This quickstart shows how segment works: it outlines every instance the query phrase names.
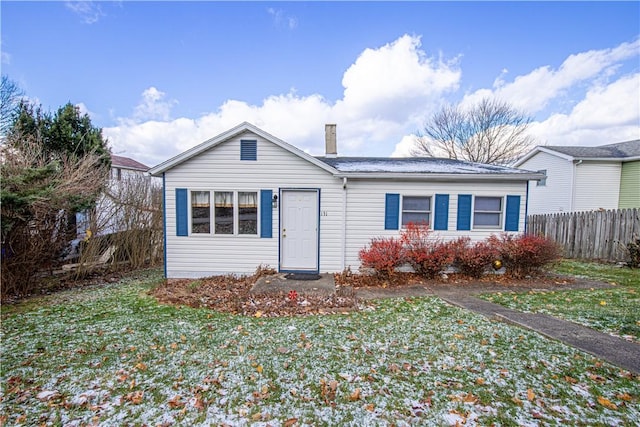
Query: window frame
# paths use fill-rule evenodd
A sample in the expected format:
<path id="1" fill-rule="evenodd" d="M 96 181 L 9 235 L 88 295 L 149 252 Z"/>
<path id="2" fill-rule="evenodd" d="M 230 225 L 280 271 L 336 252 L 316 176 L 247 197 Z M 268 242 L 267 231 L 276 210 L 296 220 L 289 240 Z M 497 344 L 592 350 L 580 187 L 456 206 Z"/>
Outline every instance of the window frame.
<path id="1" fill-rule="evenodd" d="M 207 190 L 203 190 L 197 189 L 195 190 L 191 189 L 188 194 L 189 218 L 189 229 L 190 235 L 207 235 L 211 234 L 211 226 L 212 222 L 211 209 L 211 191 Z M 194 231 L 194 193 L 208 193 L 208 227 L 209 231 L 204 232 L 200 232 Z"/>
<path id="2" fill-rule="evenodd" d="M 504 224 L 506 204 L 505 197 L 504 195 L 473 195 L 473 199 L 471 212 L 472 230 L 502 230 Z M 483 199 L 498 199 L 500 202 L 500 211 L 490 210 L 476 210 L 477 202 L 476 204 L 478 198 Z M 476 213 L 487 214 L 498 214 L 498 223 L 495 225 L 482 225 L 476 224 Z"/>
<path id="3" fill-rule="evenodd" d="M 260 217 L 261 213 L 260 198 L 260 191 L 253 189 L 240 189 L 236 190 L 191 188 L 188 191 L 188 202 L 189 236 L 216 236 L 239 237 L 260 237 Z M 216 232 L 216 224 L 215 199 L 216 193 L 231 193 L 232 197 L 233 210 L 232 217 L 232 233 L 224 233 Z M 209 193 L 209 232 L 193 232 L 193 192 L 205 192 Z M 240 214 L 239 197 L 240 193 L 251 193 L 255 194 L 256 207 L 255 222 L 256 233 L 240 233 Z"/>
<path id="4" fill-rule="evenodd" d="M 400 213 L 399 224 L 401 229 L 406 229 L 408 223 L 414 221 L 410 221 L 405 224 L 404 219 L 405 212 L 410 213 L 427 213 L 428 217 L 427 226 L 431 229 L 432 227 L 434 211 L 434 195 L 426 195 L 422 194 L 418 195 L 412 194 L 402 194 L 400 198 L 400 207 L 399 205 Z M 404 209 L 404 202 L 405 198 L 420 198 L 429 200 L 429 207 L 427 211 L 419 210 Z M 424 222 L 420 222 L 420 224 L 424 224 Z"/>

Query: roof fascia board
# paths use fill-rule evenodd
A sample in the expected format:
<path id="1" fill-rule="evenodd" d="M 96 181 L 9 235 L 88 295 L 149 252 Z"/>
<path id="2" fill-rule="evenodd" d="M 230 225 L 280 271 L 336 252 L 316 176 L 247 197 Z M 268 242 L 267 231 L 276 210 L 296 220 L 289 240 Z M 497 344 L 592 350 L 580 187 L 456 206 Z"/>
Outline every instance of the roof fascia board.
<path id="1" fill-rule="evenodd" d="M 245 132 L 251 132 L 294 154 L 304 159 L 330 173 L 334 174 L 338 171 L 327 164 L 316 159 L 312 156 L 247 122 L 244 122 L 233 128 L 199 144 L 156 166 L 152 167 L 149 171 L 150 175 L 158 176 L 172 168 L 232 138 Z"/>
<path id="2" fill-rule="evenodd" d="M 382 173 L 378 172 L 352 172 L 346 173 L 342 172 L 334 175 L 339 178 L 360 179 L 391 179 L 398 180 L 446 181 L 521 181 L 538 180 L 546 178 L 544 174 L 534 172 L 517 174 L 486 174 L 480 173 L 476 174 L 470 173 L 470 174 L 424 173 L 392 173 L 386 172 Z"/>
<path id="3" fill-rule="evenodd" d="M 556 151 L 547 147 L 541 146 L 537 146 L 522 158 L 514 163 L 514 167 L 518 167 L 531 158 L 540 152 L 542 152 L 558 157 L 562 158 L 568 161 L 574 160 L 574 157 Z"/>

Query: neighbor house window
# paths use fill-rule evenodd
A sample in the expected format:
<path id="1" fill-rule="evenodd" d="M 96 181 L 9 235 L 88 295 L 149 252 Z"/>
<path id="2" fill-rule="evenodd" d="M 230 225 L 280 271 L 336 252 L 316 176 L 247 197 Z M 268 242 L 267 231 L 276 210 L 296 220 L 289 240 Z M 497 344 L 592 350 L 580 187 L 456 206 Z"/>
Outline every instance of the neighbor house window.
<path id="1" fill-rule="evenodd" d="M 539 170 L 536 172 L 544 174 L 546 176 L 538 181 L 537 182 L 537 186 L 546 186 L 547 176 L 547 170 L 545 169 L 541 170 Z"/>
<path id="2" fill-rule="evenodd" d="M 503 199 L 502 197 L 485 197 L 475 196 L 474 203 L 473 224 L 474 228 L 500 228 L 501 224 Z"/>
<path id="3" fill-rule="evenodd" d="M 234 232 L 233 222 L 234 212 L 234 192 L 215 192 L 215 208 L 214 212 L 215 220 L 215 234 L 233 234 Z"/>
<path id="4" fill-rule="evenodd" d="M 191 204 L 192 226 L 192 233 L 210 233 L 210 217 L 211 213 L 210 204 L 210 191 L 191 191 Z"/>
<path id="5" fill-rule="evenodd" d="M 257 234 L 258 230 L 258 216 L 257 218 L 258 210 L 258 201 L 257 192 L 238 192 L 238 234 Z"/>
<path id="6" fill-rule="evenodd" d="M 431 197 L 417 196 L 402 196 L 402 226 L 405 227 L 410 223 L 419 224 L 430 224 L 431 206 Z"/>

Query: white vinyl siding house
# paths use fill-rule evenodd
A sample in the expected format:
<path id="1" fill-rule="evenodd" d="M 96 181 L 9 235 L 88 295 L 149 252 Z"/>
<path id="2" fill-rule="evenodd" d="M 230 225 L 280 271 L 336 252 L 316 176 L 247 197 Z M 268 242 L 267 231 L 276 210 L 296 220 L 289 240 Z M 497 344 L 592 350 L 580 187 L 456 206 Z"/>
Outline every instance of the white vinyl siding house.
<path id="1" fill-rule="evenodd" d="M 618 209 L 621 167 L 621 162 L 585 161 L 575 165 L 575 174 L 573 208 L 574 211 L 587 211 L 601 209 Z"/>
<path id="2" fill-rule="evenodd" d="M 524 232 L 525 226 L 527 181 L 542 176 L 522 170 L 438 159 L 378 159 L 373 168 L 366 158 L 313 157 L 247 123 L 244 123 L 153 168 L 150 173 L 163 177 L 165 204 L 165 273 L 167 278 L 196 278 L 219 274 L 250 274 L 261 264 L 274 267 L 283 272 L 338 272 L 347 267 L 357 269 L 360 265 L 357 253 L 375 237 L 396 236 L 409 221 L 426 220 L 439 238 L 448 239 L 466 236 L 479 240 L 500 232 Z M 474 209 L 477 214 L 489 214 L 494 223 L 479 225 L 473 223 Z M 483 212 L 483 201 L 493 201 L 492 210 Z"/>
<path id="3" fill-rule="evenodd" d="M 623 172 L 626 166 L 640 160 L 640 140 L 593 147 L 567 146 L 555 146 L 537 147 L 514 164 L 518 167 L 534 171 L 545 171 L 546 179 L 543 186 L 533 180 L 529 185 L 529 214 L 539 214 L 586 211 L 602 209 L 615 209 L 627 207 L 640 207 L 640 204 L 627 203 L 625 198 L 621 199 L 621 195 L 637 192 L 639 185 L 632 187 L 633 177 L 630 181 Z M 635 182 L 640 181 L 640 177 L 636 173 Z"/>

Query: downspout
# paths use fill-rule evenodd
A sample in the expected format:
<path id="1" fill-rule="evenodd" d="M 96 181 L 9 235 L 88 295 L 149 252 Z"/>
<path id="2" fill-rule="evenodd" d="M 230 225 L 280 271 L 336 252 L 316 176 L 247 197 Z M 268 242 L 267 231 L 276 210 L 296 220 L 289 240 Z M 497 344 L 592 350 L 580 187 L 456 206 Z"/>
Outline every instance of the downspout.
<path id="1" fill-rule="evenodd" d="M 346 270 L 346 260 L 347 228 L 347 178 L 343 176 L 343 213 L 342 224 L 343 228 L 342 233 L 342 258 L 341 263 L 342 271 Z"/>
<path id="2" fill-rule="evenodd" d="M 571 163 L 573 164 L 572 172 L 570 190 L 570 201 L 569 212 L 573 212 L 574 211 L 575 199 L 576 195 L 575 194 L 575 184 L 577 172 L 577 166 L 581 164 L 584 160 L 580 160 Z"/>
<path id="3" fill-rule="evenodd" d="M 528 232 L 528 213 L 529 193 L 529 189 L 530 185 L 528 180 L 526 183 L 525 205 L 525 209 L 524 228 L 524 234 L 526 235 Z"/>
<path id="4" fill-rule="evenodd" d="M 165 280 L 167 277 L 167 222 L 166 217 L 167 219 L 166 208 L 166 186 L 165 171 L 162 175 L 163 197 L 162 201 L 163 205 L 163 260 L 164 274 Z"/>

